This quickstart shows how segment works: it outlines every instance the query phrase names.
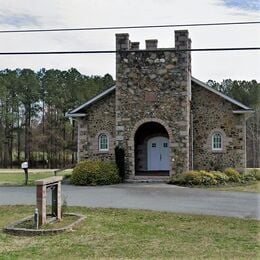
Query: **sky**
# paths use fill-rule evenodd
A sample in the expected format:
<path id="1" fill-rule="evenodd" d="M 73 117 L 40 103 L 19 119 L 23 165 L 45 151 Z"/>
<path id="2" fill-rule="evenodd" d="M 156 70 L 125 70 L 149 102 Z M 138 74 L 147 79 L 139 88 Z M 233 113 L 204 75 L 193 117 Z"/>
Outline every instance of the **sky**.
<path id="1" fill-rule="evenodd" d="M 260 21 L 260 0 L 131 0 L 37 0 L 0 0 L 0 30 L 23 29 L 41 29 L 56 28 L 89 27 L 177 24 L 252 21 Z M 207 27 L 194 27 L 139 29 L 96 31 L 62 32 L 34 33 L 0 34 L 0 52 L 33 51 L 62 51 L 85 50 L 115 50 L 115 33 L 129 33 L 131 41 L 140 41 L 140 47 L 145 48 L 145 39 L 158 39 L 158 48 L 174 48 L 174 30 L 187 29 L 192 40 L 192 48 L 256 47 L 260 47 L 260 24 L 256 25 L 217 26 Z M 193 76 L 205 82 L 210 79 L 220 82 L 224 79 L 249 80 L 255 79 L 260 82 L 260 51 L 235 51 L 231 52 L 192 52 L 192 72 Z M 66 70 L 73 67 L 85 75 L 102 75 L 109 73 L 115 78 L 115 54 L 80 54 L 82 55 L 6 56 L 0 56 L 0 69 L 30 68 L 36 71 L 42 68 Z"/>

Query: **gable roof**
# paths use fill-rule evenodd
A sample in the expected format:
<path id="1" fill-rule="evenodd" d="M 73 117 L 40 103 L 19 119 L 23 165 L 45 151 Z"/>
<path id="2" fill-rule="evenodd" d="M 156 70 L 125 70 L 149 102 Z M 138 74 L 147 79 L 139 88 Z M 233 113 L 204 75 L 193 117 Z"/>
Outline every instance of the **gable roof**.
<path id="1" fill-rule="evenodd" d="M 82 117 L 86 115 L 85 113 L 79 113 L 80 110 L 83 109 L 87 108 L 89 106 L 93 103 L 101 99 L 102 98 L 115 90 L 116 86 L 115 85 L 97 95 L 78 107 L 72 110 L 67 113 L 66 112 L 66 117 Z"/>
<path id="2" fill-rule="evenodd" d="M 253 110 L 252 109 L 248 107 L 236 100 L 226 95 L 221 92 L 214 89 L 210 87 L 205 83 L 193 77 L 192 78 L 191 80 L 198 85 L 199 85 L 212 92 L 223 98 L 232 103 L 236 105 L 244 110 L 249 110 L 253 112 Z"/>
<path id="3" fill-rule="evenodd" d="M 238 106 L 241 109 L 235 110 L 233 112 L 238 114 L 243 113 L 251 113 L 255 111 L 234 99 L 226 95 L 221 92 L 214 89 L 210 87 L 205 83 L 193 77 L 192 76 L 191 81 L 204 88 L 213 93 Z M 79 113 L 81 109 L 85 109 L 95 102 L 101 99 L 116 89 L 116 84 L 108 89 L 97 95 L 78 107 L 66 113 L 66 117 L 83 117 L 87 114 L 83 113 Z"/>

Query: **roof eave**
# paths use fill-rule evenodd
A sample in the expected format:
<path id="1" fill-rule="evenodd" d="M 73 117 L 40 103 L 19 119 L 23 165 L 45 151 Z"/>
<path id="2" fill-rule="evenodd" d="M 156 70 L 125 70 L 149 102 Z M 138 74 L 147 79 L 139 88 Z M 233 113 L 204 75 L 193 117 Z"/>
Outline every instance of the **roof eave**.
<path id="1" fill-rule="evenodd" d="M 252 109 L 248 109 L 250 110 L 233 110 L 233 113 L 236 114 L 245 114 L 252 113 L 256 112 Z"/>
<path id="2" fill-rule="evenodd" d="M 69 117 L 76 117 L 76 118 L 80 117 L 84 117 L 87 115 L 84 113 L 72 113 L 74 114 L 70 113 L 66 113 L 66 115 L 64 116 Z"/>
<path id="3" fill-rule="evenodd" d="M 78 112 L 80 110 L 87 107 L 96 101 L 100 99 L 108 94 L 113 91 L 116 87 L 115 85 L 110 88 L 102 92 L 96 96 L 89 100 L 83 104 L 76 108 L 71 111 L 68 112 L 68 114 L 74 114 Z"/>

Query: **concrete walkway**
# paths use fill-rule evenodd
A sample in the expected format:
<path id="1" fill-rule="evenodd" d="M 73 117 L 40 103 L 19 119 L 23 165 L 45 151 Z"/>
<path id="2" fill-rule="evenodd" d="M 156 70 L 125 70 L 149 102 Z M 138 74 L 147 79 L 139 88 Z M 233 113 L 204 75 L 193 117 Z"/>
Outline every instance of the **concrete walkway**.
<path id="1" fill-rule="evenodd" d="M 98 187 L 78 187 L 70 185 L 62 185 L 62 194 L 65 196 L 69 206 L 105 207 L 120 208 L 146 209 L 150 210 L 174 212 L 185 213 L 210 215 L 227 216 L 246 218 L 260 219 L 260 210 L 259 208 L 260 194 L 255 193 L 216 191 L 211 191 L 203 189 L 189 188 L 185 188 L 164 184 L 143 184 L 122 184 Z M 35 204 L 36 196 L 35 191 L 35 187 L 0 187 L 0 205 L 31 204 Z"/>

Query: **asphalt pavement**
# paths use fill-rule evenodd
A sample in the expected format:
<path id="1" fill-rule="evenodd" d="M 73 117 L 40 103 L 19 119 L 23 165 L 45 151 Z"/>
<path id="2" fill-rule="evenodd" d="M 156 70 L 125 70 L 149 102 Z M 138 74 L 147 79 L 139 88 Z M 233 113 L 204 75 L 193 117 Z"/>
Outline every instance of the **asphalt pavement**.
<path id="1" fill-rule="evenodd" d="M 69 206 L 78 206 L 110 208 L 127 208 L 184 213 L 207 215 L 225 216 L 254 219 L 260 219 L 260 210 L 259 208 L 260 194 L 256 193 L 238 192 L 216 191 L 193 188 L 186 188 L 165 184 L 157 184 L 151 183 L 145 184 L 139 183 L 137 184 L 122 184 L 106 186 L 88 187 L 66 185 L 62 185 L 62 197 L 65 198 Z M 36 191 L 35 187 L 0 187 L 0 205 L 36 204 Z M 52 196 L 49 193 L 48 200 Z"/>

